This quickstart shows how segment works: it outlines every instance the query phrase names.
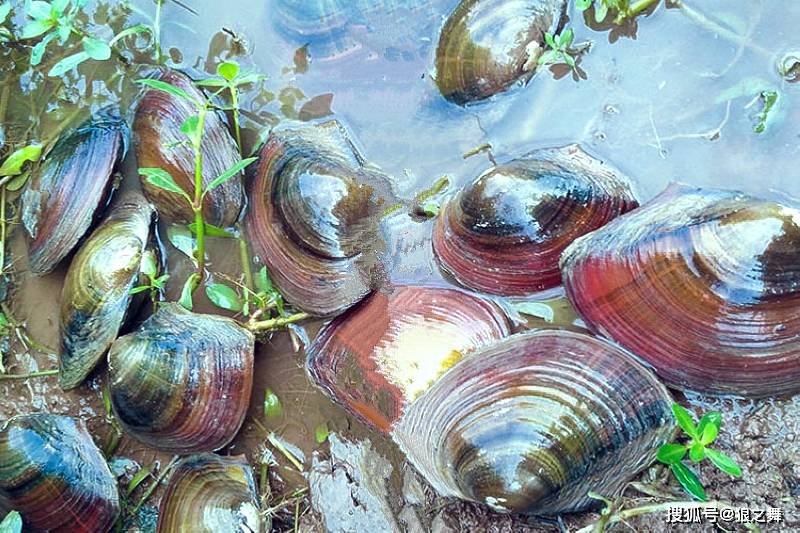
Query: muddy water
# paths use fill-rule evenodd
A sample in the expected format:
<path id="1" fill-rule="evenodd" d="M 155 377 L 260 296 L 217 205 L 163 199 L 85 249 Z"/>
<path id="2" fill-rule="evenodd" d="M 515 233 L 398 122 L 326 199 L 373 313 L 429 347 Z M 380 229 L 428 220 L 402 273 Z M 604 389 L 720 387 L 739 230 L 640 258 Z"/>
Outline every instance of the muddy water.
<path id="1" fill-rule="evenodd" d="M 659 7 L 633 26 L 613 30 L 584 23 L 581 14 L 570 12 L 576 42 L 591 45 L 579 64 L 583 74 L 577 79 L 557 68 L 540 72 L 531 83 L 488 102 L 464 108 L 447 104 L 437 93 L 432 68 L 438 31 L 456 0 L 318 2 L 344 6 L 340 15 L 324 17 L 314 11 L 315 2 L 240 0 L 233 2 L 166 3 L 162 14 L 162 46 L 172 65 L 193 72 L 212 72 L 219 61 L 232 57 L 269 78 L 245 96 L 245 123 L 251 143 L 277 122 L 332 114 L 346 125 L 367 158 L 393 176 L 397 195 L 409 199 L 446 174 L 456 188 L 490 165 L 484 154 L 464 159 L 463 154 L 480 145 L 491 144 L 493 157 L 502 162 L 539 147 L 577 142 L 630 175 L 645 201 L 676 179 L 693 184 L 800 196 L 796 162 L 800 151 L 800 85 L 787 83 L 778 75 L 775 64 L 784 53 L 800 49 L 794 22 L 800 19 L 800 3 L 777 0 L 689 2 L 685 9 Z M 360 525 L 428 528 L 454 519 L 440 515 L 438 502 L 398 521 L 407 507 L 386 501 L 388 493 L 407 503 L 414 499 L 432 504 L 405 471 L 396 448 L 351 419 L 315 390 L 302 369 L 303 356 L 293 350 L 287 335 L 281 333 L 259 347 L 250 417 L 262 418 L 263 391 L 271 388 L 283 402 L 283 416 L 266 423 L 312 469 L 312 500 L 329 528 L 336 528 L 355 512 Z M 46 79 L 24 67 L 24 50 L 4 49 L 0 61 L 0 104 L 4 141 L 52 140 L 63 127 L 85 114 L 87 108 L 118 102 L 127 110 L 135 97 L 136 62 L 145 60 L 145 53 L 125 53 L 129 63 L 90 64 L 63 80 Z M 103 383 L 102 371 L 81 391 L 63 395 L 50 379 L 0 386 L 0 420 L 18 412 L 46 410 L 82 416 L 101 443 L 109 432 L 100 397 Z M 15 316 L 26 321 L 32 335 L 49 346 L 57 346 L 58 296 L 64 270 L 36 279 L 25 271 L 25 245 L 18 237 L 13 244 L 17 286 L 12 299 Z M 418 223 L 401 212 L 385 221 L 393 279 L 440 279 L 429 249 L 430 222 Z M 731 435 L 747 437 L 751 418 L 764 425 L 747 450 L 756 450 L 764 434 L 787 440 L 795 451 L 799 409 L 796 402 L 755 403 L 726 400 L 721 405 L 735 417 Z M 338 498 L 359 478 L 357 467 L 342 482 L 334 471 L 337 460 L 379 470 L 388 483 L 361 498 L 377 498 L 386 513 L 359 515 Z M 135 0 L 131 10 L 99 4 L 91 15 L 96 24 L 145 22 L 155 5 L 145 0 Z M 288 494 L 308 481 L 277 452 L 271 480 L 277 494 Z M 753 133 L 759 92 L 770 88 L 781 92 L 775 119 L 763 135 Z M 237 253 L 230 242 L 211 239 L 212 270 L 238 275 Z M 249 422 L 228 451 L 246 452 L 255 463 L 265 448 L 262 431 Z M 124 437 L 118 454 L 135 458 L 139 463 L 168 460 Z M 461 509 L 464 523 L 519 529 L 523 524 Z M 170 299 L 176 299 L 189 265 L 172 249 Z M 55 361 L 21 354 L 7 361 L 16 372 L 52 367 Z M 336 435 L 332 448 L 315 442 L 315 428 L 325 422 Z M 135 160 L 127 159 L 125 187 L 135 187 Z M 787 487 L 765 475 L 763 483 L 783 495 Z M 701 397 L 689 398 L 696 405 L 717 405 Z M 730 497 L 742 488 L 734 485 L 720 497 Z M 780 419 L 786 429 L 775 433 L 773 420 Z M 311 337 L 320 324 L 308 324 Z M 206 301 L 199 310 L 214 310 Z"/>

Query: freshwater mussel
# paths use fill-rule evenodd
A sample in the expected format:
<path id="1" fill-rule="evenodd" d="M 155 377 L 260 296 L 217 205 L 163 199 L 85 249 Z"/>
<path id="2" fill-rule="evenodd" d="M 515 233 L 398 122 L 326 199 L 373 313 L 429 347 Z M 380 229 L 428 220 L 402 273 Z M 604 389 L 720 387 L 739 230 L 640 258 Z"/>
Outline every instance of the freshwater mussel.
<path id="1" fill-rule="evenodd" d="M 59 383 L 63 389 L 71 389 L 78 386 L 90 373 L 116 338 L 126 316 L 131 300 L 130 292 L 139 277 L 142 258 L 149 241 L 153 215 L 153 209 L 139 193 L 125 193 L 121 200 L 77 252 L 68 270 L 62 291 L 60 327 Z"/>
<path id="2" fill-rule="evenodd" d="M 0 431 L 0 507 L 20 511 L 26 531 L 77 532 L 105 532 L 110 530 L 120 511 L 117 483 L 83 423 L 68 417 L 40 413 L 13 417 L 5 423 Z"/>
<path id="3" fill-rule="evenodd" d="M 308 350 L 307 368 L 312 378 L 333 400 L 374 428 L 387 433 L 409 403 L 423 392 L 446 370 L 467 354 L 484 345 L 510 334 L 510 324 L 500 308 L 487 299 L 452 288 L 413 286 L 398 286 L 390 292 L 376 292 L 323 329 Z"/>
<path id="4" fill-rule="evenodd" d="M 656 376 L 623 350 L 595 337 L 566 331 L 544 330 L 515 335 L 493 344 L 458 362 L 407 408 L 391 433 L 410 461 L 442 495 L 483 503 L 498 511 L 548 515 L 579 511 L 596 504 L 588 495 L 591 490 L 607 495 L 615 495 L 632 476 L 654 461 L 657 450 L 670 439 L 675 428 L 670 410 L 671 398 Z"/>
<path id="5" fill-rule="evenodd" d="M 139 167 L 163 169 L 170 174 L 178 185 L 193 198 L 195 190 L 195 155 L 182 128 L 186 120 L 199 114 L 194 103 L 160 90 L 150 88 L 145 90 L 137 108 L 133 129 L 135 146 Z M 239 152 L 235 141 L 231 135 L 223 118 L 215 112 L 208 112 L 205 119 L 202 148 L 202 182 L 204 187 L 239 161 Z M 243 188 L 241 176 L 236 176 L 206 194 L 203 205 L 203 211 L 206 223 L 222 227 L 232 226 L 238 219 L 243 204 Z M 190 205 L 181 195 L 153 185 L 143 179 L 141 183 L 146 196 L 154 204 L 160 215 L 171 221 L 188 223 L 194 221 L 194 214 Z M 206 98 L 189 77 L 175 70 L 161 69 L 155 74 L 155 79 L 177 87 L 197 101 L 202 102 Z"/>
<path id="6" fill-rule="evenodd" d="M 523 296 L 553 288 L 561 284 L 559 259 L 564 249 L 577 238 L 597 229 L 638 205 L 628 179 L 612 167 L 589 155 L 576 144 L 559 148 L 539 149 L 512 161 L 489 169 L 459 192 L 456 197 L 445 205 L 434 229 L 433 244 L 438 261 L 444 270 L 464 286 L 487 293 L 508 296 Z"/>
<path id="7" fill-rule="evenodd" d="M 114 111 L 107 109 L 98 113 L 78 127 L 62 134 L 32 177 L 22 197 L 23 222 L 28 238 L 29 266 L 31 272 L 38 275 L 48 274 L 70 253 L 89 229 L 95 218 L 107 203 L 113 190 L 112 174 L 117 164 L 125 156 L 129 133 L 126 124 Z"/>
<path id="8" fill-rule="evenodd" d="M 601 229 L 576 241 L 562 256 L 563 279 L 569 299 L 590 327 L 646 360 L 670 386 L 710 393 L 757 397 L 800 392 L 800 209 L 786 201 L 761 199 L 737 192 L 674 185 L 643 207 L 621 217 Z"/>
<path id="9" fill-rule="evenodd" d="M 110 398 L 114 412 L 126 431 L 140 441 L 156 449 L 184 454 L 218 450 L 228 444 L 234 437 L 243 423 L 252 390 L 254 355 L 254 339 L 251 333 L 230 319 L 218 316 L 192 313 L 177 304 L 165 303 L 138 330 L 115 341 L 108 354 Z"/>
<path id="10" fill-rule="evenodd" d="M 462 0 L 447 20 L 442 30 L 436 54 L 436 82 L 442 95 L 448 100 L 461 105 L 484 99 L 506 90 L 517 83 L 528 81 L 536 71 L 538 60 L 544 50 L 545 32 L 556 33 L 564 20 L 566 0 Z"/>
<path id="11" fill-rule="evenodd" d="M 207 453 L 184 458 L 175 466 L 160 504 L 157 531 L 161 533 L 184 532 L 211 533 L 222 532 L 261 533 L 267 529 L 261 516 L 259 502 L 252 469 L 244 456 L 224 457 Z"/>
<path id="12" fill-rule="evenodd" d="M 245 219 L 245 227 L 255 255 L 266 264 L 277 287 L 288 301 L 299 309 L 318 316 L 334 315 L 353 305 L 368 294 L 381 270 L 378 255 L 382 248 L 379 230 L 380 214 L 390 204 L 391 190 L 387 176 L 367 164 L 338 122 L 331 121 L 321 124 L 305 125 L 274 130 L 263 148 L 256 176 L 248 190 L 249 207 Z"/>

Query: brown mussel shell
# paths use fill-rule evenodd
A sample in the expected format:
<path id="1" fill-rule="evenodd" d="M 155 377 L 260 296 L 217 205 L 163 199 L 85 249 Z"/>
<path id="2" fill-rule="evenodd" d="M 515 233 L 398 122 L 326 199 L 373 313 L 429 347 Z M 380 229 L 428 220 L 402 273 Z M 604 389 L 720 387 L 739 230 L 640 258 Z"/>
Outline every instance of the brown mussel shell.
<path id="1" fill-rule="evenodd" d="M 109 531 L 119 515 L 120 509 L 117 485 L 101 453 L 96 447 L 83 422 L 67 417 L 41 413 L 16 416 L 5 423 L 0 430 L 0 507 L 18 511 L 22 517 L 25 531 L 76 532 L 92 533 Z"/>
<path id="2" fill-rule="evenodd" d="M 597 503 L 587 495 L 591 491 L 614 496 L 631 477 L 654 461 L 658 448 L 669 441 L 674 430 L 670 396 L 658 378 L 623 350 L 596 338 L 566 331 L 545 330 L 515 335 L 491 345 L 458 362 L 406 410 L 391 433 L 412 464 L 420 471 L 440 494 L 486 504 L 497 511 L 545 515 L 579 511 Z"/>
<path id="3" fill-rule="evenodd" d="M 224 457 L 213 454 L 199 454 L 182 459 L 175 467 L 170 477 L 160 504 L 157 532 L 162 533 L 192 532 L 197 533 L 237 532 L 262 533 L 266 528 L 260 512 L 260 506 L 252 469 L 244 456 Z"/>
<path id="4" fill-rule="evenodd" d="M 488 170 L 467 186 L 450 202 L 446 204 L 435 226 L 432 243 L 438 260 L 444 270 L 464 286 L 487 293 L 508 296 L 524 296 L 553 288 L 561 284 L 559 261 L 562 251 L 577 238 L 599 228 L 620 215 L 638 206 L 628 179 L 612 167 L 590 156 L 577 145 L 537 150 L 520 158 Z"/>
<path id="5" fill-rule="evenodd" d="M 436 56 L 436 82 L 442 95 L 448 100 L 460 105 L 484 99 L 507 90 L 514 84 L 528 81 L 536 70 L 538 57 L 544 52 L 544 32 L 556 34 L 563 20 L 566 6 L 566 0 L 462 0 L 447 20 L 441 33 Z"/>
<path id="6" fill-rule="evenodd" d="M 645 206 L 576 241 L 563 255 L 562 267 L 568 298 L 590 327 L 646 360 L 670 386 L 709 393 L 759 397 L 800 392 L 800 209 L 782 201 L 763 200 L 738 192 L 674 185 Z"/>
<path id="7" fill-rule="evenodd" d="M 510 324 L 501 309 L 491 301 L 453 288 L 398 286 L 389 293 L 376 292 L 323 329 L 308 350 L 307 368 L 313 380 L 334 401 L 375 429 L 387 433 L 409 403 L 426 390 L 439 376 L 460 359 L 478 348 L 510 334 Z"/>
<path id="8" fill-rule="evenodd" d="M 193 103 L 156 89 L 148 88 L 144 93 L 137 108 L 133 130 L 136 153 L 139 167 L 148 168 L 159 168 L 169 172 L 177 184 L 193 198 L 195 190 L 195 159 L 193 149 L 186 143 L 187 137 L 181 130 L 181 126 L 189 118 L 198 114 Z M 238 148 L 223 119 L 216 112 L 209 112 L 206 116 L 203 134 L 202 154 L 203 158 L 203 186 L 207 187 L 212 181 L 240 160 Z M 229 227 L 237 222 L 243 203 L 243 188 L 241 176 L 236 176 L 206 194 L 203 206 L 205 222 L 220 227 Z M 182 196 L 155 186 L 142 179 L 142 187 L 146 196 L 155 206 L 160 215 L 172 222 L 194 223 L 194 214 L 192 208 Z M 154 78 L 180 88 L 198 101 L 205 101 L 205 96 L 186 75 L 172 69 L 162 69 Z"/>
<path id="9" fill-rule="evenodd" d="M 62 292 L 60 326 L 59 383 L 64 390 L 75 388 L 88 376 L 116 338 L 126 316 L 131 299 L 130 292 L 138 279 L 142 257 L 149 240 L 153 216 L 153 207 L 139 193 L 126 193 L 109 215 L 82 246 L 75 256 L 66 275 Z"/>
<path id="10" fill-rule="evenodd" d="M 138 440 L 156 449 L 184 454 L 218 450 L 228 444 L 235 436 L 244 420 L 252 389 L 254 356 L 254 339 L 251 333 L 230 319 L 212 315 L 196 314 L 186 310 L 178 304 L 166 303 L 136 331 L 115 341 L 108 354 L 110 398 L 114 412 L 125 430 Z"/>
<path id="11" fill-rule="evenodd" d="M 273 130 L 262 151 L 257 174 L 248 191 L 249 207 L 245 220 L 245 228 L 255 255 L 265 263 L 275 284 L 290 304 L 317 317 L 334 315 L 353 305 L 369 293 L 381 267 L 377 257 L 382 245 L 378 228 L 382 211 L 390 204 L 391 190 L 387 176 L 367 165 L 340 124 L 334 120 L 325 123 Z"/>
<path id="12" fill-rule="evenodd" d="M 89 229 L 100 210 L 105 207 L 113 189 L 112 173 L 116 165 L 125 156 L 129 133 L 125 122 L 112 111 L 105 110 L 76 128 L 62 135 L 34 173 L 22 197 L 22 217 L 28 238 L 29 268 L 34 274 L 41 275 L 49 273 L 70 253 Z"/>

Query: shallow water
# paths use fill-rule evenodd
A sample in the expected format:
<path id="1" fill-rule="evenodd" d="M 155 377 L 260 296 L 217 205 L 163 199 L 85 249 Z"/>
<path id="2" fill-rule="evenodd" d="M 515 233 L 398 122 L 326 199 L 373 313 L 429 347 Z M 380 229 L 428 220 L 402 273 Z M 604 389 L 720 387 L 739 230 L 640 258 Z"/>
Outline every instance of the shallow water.
<path id="1" fill-rule="evenodd" d="M 453 190 L 491 165 L 485 155 L 462 156 L 474 148 L 488 143 L 500 163 L 540 147 L 577 143 L 630 175 L 643 201 L 652 197 L 673 181 L 766 194 L 769 190 L 800 197 L 796 160 L 800 154 L 800 84 L 786 83 L 777 72 L 776 63 L 786 52 L 800 49 L 794 22 L 800 19 L 800 3 L 777 0 L 687 2 L 691 10 L 661 7 L 621 31 L 587 26 L 579 13 L 570 12 L 577 43 L 592 43 L 579 65 L 587 78 L 576 80 L 558 67 L 541 71 L 531 82 L 482 104 L 461 108 L 442 100 L 433 81 L 433 60 L 439 29 L 457 0 L 367 1 L 337 3 L 360 6 L 362 14 L 325 18 L 313 12 L 312 3 L 287 0 L 243 0 L 232 2 L 192 2 L 189 9 L 168 1 L 163 8 L 162 46 L 174 66 L 193 72 L 212 72 L 219 61 L 234 57 L 249 69 L 269 75 L 266 81 L 245 96 L 245 125 L 251 142 L 275 123 L 331 113 L 347 127 L 367 158 L 392 176 L 396 194 L 408 200 L 446 174 Z M 5 49 L 0 57 L 0 119 L 6 144 L 31 138 L 49 141 L 90 107 L 118 101 L 127 110 L 134 99 L 138 67 L 91 63 L 62 82 L 33 74 L 19 61 L 26 51 Z M 370 439 L 375 449 L 397 466 L 403 464 L 395 448 L 350 418 L 313 388 L 302 369 L 303 356 L 293 351 L 287 335 L 281 333 L 259 349 L 250 415 L 260 417 L 265 388 L 273 389 L 284 404 L 284 417 L 269 422 L 270 429 L 300 449 L 310 467 L 313 451 L 326 448 L 315 443 L 314 430 L 321 423 L 356 440 Z M 64 395 L 50 381 L 0 386 L 7 396 L 0 404 L 0 420 L 17 412 L 48 409 L 87 417 L 97 435 L 105 435 L 99 375 L 90 389 Z M 57 301 L 63 269 L 45 278 L 34 278 L 25 271 L 24 245 L 19 238 L 13 244 L 19 287 L 12 298 L 15 315 L 27 321 L 31 334 L 49 346 L 57 345 Z M 440 280 L 429 249 L 430 222 L 420 223 L 401 213 L 385 221 L 393 279 Z M 760 90 L 779 90 L 779 105 L 766 134 L 753 132 Z M 230 244 L 216 239 L 210 249 L 214 270 L 237 274 L 237 254 Z M 248 423 L 229 451 L 247 451 L 254 461 L 263 446 L 263 435 Z M 304 477 L 278 456 L 284 493 L 306 484 Z M 173 258 L 169 298 L 176 299 L 188 268 L 187 261 Z M 157 455 L 125 439 L 119 453 L 146 463 Z M 155 11 L 152 1 L 135 0 L 127 25 L 145 21 L 143 14 Z M 116 11 L 99 4 L 93 15 L 99 24 Z M 125 187 L 135 187 L 135 162 L 129 157 Z M 40 359 L 34 363 L 23 357 L 14 369 L 33 363 L 44 369 L 54 362 Z M 401 484 L 397 467 L 391 484 Z M 142 60 L 145 54 L 133 53 L 130 61 Z M 201 310 L 214 310 L 206 301 Z"/>

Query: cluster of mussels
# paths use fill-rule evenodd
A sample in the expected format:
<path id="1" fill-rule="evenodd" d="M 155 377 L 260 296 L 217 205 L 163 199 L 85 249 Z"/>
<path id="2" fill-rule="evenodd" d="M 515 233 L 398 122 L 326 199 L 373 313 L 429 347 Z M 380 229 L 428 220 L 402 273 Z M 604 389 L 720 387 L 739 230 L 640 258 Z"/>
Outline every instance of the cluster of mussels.
<path id="1" fill-rule="evenodd" d="M 393 200 L 389 178 L 365 160 L 337 121 L 276 127 L 261 151 L 258 168 L 245 188 L 241 175 L 205 196 L 206 221 L 223 227 L 238 221 L 245 196 L 244 233 L 289 304 L 312 315 L 333 318 L 307 350 L 307 373 L 335 402 L 401 447 L 408 459 L 440 494 L 486 504 L 495 510 L 545 515 L 579 511 L 590 506 L 589 490 L 611 495 L 652 460 L 674 431 L 667 386 L 709 393 L 759 397 L 800 392 L 800 210 L 786 202 L 765 200 L 739 193 L 675 185 L 640 208 L 629 179 L 575 145 L 535 151 L 485 171 L 447 202 L 431 230 L 437 263 L 454 284 L 383 284 L 379 220 Z M 103 211 L 128 136 L 124 121 L 107 112 L 60 138 L 22 197 L 32 272 L 47 273 L 82 242 L 70 265 L 62 295 L 60 383 L 66 390 L 80 385 L 103 357 L 107 355 L 111 404 L 126 433 L 150 447 L 187 456 L 174 470 L 161 503 L 158 530 L 260 531 L 264 528 L 252 472 L 245 458 L 213 455 L 232 441 L 243 423 L 253 383 L 254 336 L 232 319 L 196 313 L 165 303 L 133 332 L 118 338 L 121 327 L 138 306 L 130 291 L 137 283 L 143 256 L 157 253 L 151 230 L 155 213 L 175 222 L 191 219 L 177 194 L 142 183 L 144 194 L 126 193 L 86 239 L 93 219 Z M 19 510 L 31 530 L 109 530 L 120 512 L 116 482 L 82 423 L 61 416 L 35 414 L 13 417 L 0 431 L 0 506 Z M 543 32 L 560 25 L 564 2 L 538 2 L 535 11 L 519 7 L 528 2 L 464 0 L 447 22 L 439 46 L 438 84 L 445 97 L 461 103 L 495 94 L 530 73 Z M 141 96 L 134 123 L 134 142 L 140 166 L 165 168 L 186 191 L 193 191 L 194 158 L 179 129 L 192 110 L 170 94 L 149 89 Z M 554 329 L 525 331 L 507 314 L 504 297 L 530 297 L 561 287 L 592 333 Z M 232 165 L 238 154 L 223 117 L 211 114 L 206 123 L 203 172 L 206 183 Z M 466 39 L 482 33 L 513 35 L 514 47 L 494 56 Z M 164 69 L 155 75 L 198 96 L 198 90 L 184 74 Z M 516 8 L 528 17 L 502 18 Z M 503 33 L 503 19 L 517 32 Z"/>

